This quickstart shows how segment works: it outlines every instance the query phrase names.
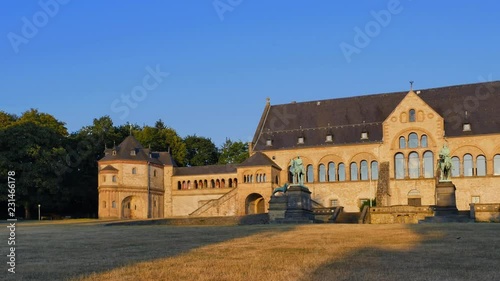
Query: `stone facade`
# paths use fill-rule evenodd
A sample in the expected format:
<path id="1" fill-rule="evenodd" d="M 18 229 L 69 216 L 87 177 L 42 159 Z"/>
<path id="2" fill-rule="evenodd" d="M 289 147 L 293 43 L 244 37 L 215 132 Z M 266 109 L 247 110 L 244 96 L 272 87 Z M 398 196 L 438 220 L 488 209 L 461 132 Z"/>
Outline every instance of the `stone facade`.
<path id="1" fill-rule="evenodd" d="M 272 106 L 268 100 L 250 147 L 251 158 L 239 165 L 178 168 L 166 152 L 156 153 L 144 148 L 131 136 L 118 146 L 107 150 L 107 154 L 99 163 L 99 217 L 129 217 L 133 218 L 187 216 L 228 216 L 260 213 L 268 211 L 272 190 L 289 181 L 289 161 L 300 156 L 308 174 L 304 183 L 309 189 L 314 203 L 327 207 L 341 207 L 348 212 L 358 212 L 364 201 L 376 198 L 378 206 L 431 206 L 436 204 L 435 191 L 439 150 L 446 143 L 450 149 L 454 167 L 451 180 L 456 187 L 456 202 L 458 210 L 469 210 L 469 203 L 500 203 L 500 118 L 495 107 L 500 101 L 500 83 L 492 82 L 400 93 L 384 94 L 322 101 Z M 475 98 L 482 107 L 473 109 L 468 103 Z M 137 151 L 134 157 L 127 153 L 133 150 Z M 456 104 L 464 110 L 457 113 Z"/>

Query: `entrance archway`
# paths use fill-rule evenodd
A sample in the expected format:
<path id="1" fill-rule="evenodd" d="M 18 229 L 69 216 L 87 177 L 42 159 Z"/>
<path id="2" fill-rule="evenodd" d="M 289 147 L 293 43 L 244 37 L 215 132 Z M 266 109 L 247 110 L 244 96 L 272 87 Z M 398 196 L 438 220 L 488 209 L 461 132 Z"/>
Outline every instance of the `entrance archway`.
<path id="1" fill-rule="evenodd" d="M 140 197 L 134 196 L 127 196 L 122 202 L 122 218 L 127 219 L 133 219 L 146 218 L 145 211 L 146 213 L 145 207 Z"/>
<path id="2" fill-rule="evenodd" d="M 257 193 L 253 193 L 249 195 L 248 195 L 245 201 L 245 214 L 249 215 L 250 214 L 256 214 L 265 213 L 265 202 L 263 196 Z"/>

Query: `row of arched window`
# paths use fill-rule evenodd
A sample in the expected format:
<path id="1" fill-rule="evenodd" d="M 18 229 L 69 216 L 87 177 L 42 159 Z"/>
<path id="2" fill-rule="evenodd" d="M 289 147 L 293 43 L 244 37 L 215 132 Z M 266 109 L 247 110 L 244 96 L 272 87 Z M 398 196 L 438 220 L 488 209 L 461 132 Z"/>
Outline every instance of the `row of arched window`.
<path id="1" fill-rule="evenodd" d="M 394 159 L 394 177 L 397 179 L 403 179 L 407 176 L 412 179 L 421 177 L 422 176 L 425 178 L 434 178 L 434 156 L 433 152 L 429 151 L 424 151 L 421 163 L 420 156 L 417 152 L 409 152 L 407 159 L 403 153 L 396 153 Z"/>
<path id="2" fill-rule="evenodd" d="M 458 177 L 463 176 L 467 177 L 476 176 L 486 176 L 487 170 L 487 158 L 483 155 L 478 155 L 475 160 L 471 154 L 464 154 L 462 162 L 458 156 L 452 157 L 452 177 Z M 493 175 L 500 175 L 500 154 L 496 154 L 493 159 Z"/>
<path id="3" fill-rule="evenodd" d="M 177 188 L 179 190 L 197 189 L 218 188 L 226 188 L 226 187 L 230 188 L 237 187 L 237 182 L 238 184 L 237 178 L 231 179 L 233 178 L 229 178 L 227 181 L 227 185 L 225 179 L 217 179 L 215 180 L 213 179 L 209 181 L 207 180 L 195 180 L 191 182 L 190 180 L 184 181 L 178 181 Z"/>
<path id="4" fill-rule="evenodd" d="M 312 183 L 316 181 L 321 182 L 328 182 L 345 181 L 347 180 L 346 173 L 346 168 L 344 163 L 328 162 L 330 163 L 326 164 L 321 163 L 318 167 L 318 179 L 314 179 L 314 169 L 313 165 L 306 165 L 306 173 L 305 182 Z M 349 168 L 349 181 L 368 180 L 378 180 L 378 162 L 376 161 L 369 162 L 365 160 L 363 160 L 358 163 L 354 162 L 350 163 Z M 290 170 L 291 169 L 289 166 L 289 182 L 293 182 L 293 176 Z"/>
<path id="5" fill-rule="evenodd" d="M 417 133 L 411 132 L 408 136 L 408 140 L 403 136 L 402 135 L 399 139 L 399 147 L 400 149 L 411 148 L 416 148 L 420 147 L 423 148 L 427 148 L 428 146 L 428 140 L 427 135 L 423 134 L 420 138 L 420 142 Z"/>

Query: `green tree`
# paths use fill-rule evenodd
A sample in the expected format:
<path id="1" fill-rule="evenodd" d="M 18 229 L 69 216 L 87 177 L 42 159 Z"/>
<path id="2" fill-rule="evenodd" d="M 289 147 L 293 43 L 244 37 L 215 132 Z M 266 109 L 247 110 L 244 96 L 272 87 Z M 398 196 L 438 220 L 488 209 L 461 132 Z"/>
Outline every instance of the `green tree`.
<path id="1" fill-rule="evenodd" d="M 218 159 L 218 152 L 217 148 L 210 138 L 200 137 L 193 135 L 192 136 L 188 136 L 183 140 L 186 145 L 186 163 L 191 166 L 195 166 L 212 165 L 217 163 Z"/>
<path id="2" fill-rule="evenodd" d="M 165 126 L 161 119 L 156 122 L 154 127 L 146 126 L 142 128 L 138 128 L 133 130 L 133 134 L 142 145 L 146 147 L 150 146 L 153 151 L 166 151 L 170 150 L 173 158 L 179 166 L 183 166 L 186 162 L 186 146 L 181 137 L 177 133 L 174 129 Z"/>
<path id="3" fill-rule="evenodd" d="M 219 159 L 218 164 L 236 164 L 241 163 L 246 160 L 249 156 L 248 148 L 248 144 L 241 141 L 232 142 L 231 139 L 226 139 L 225 143 L 221 147 L 219 151 Z"/>
<path id="4" fill-rule="evenodd" d="M 0 128 L 5 128 L 15 123 L 18 118 L 16 115 L 7 113 L 3 111 L 0 111 Z"/>
<path id="5" fill-rule="evenodd" d="M 41 204 L 49 209 L 56 209 L 61 207 L 61 203 L 58 195 L 61 191 L 61 180 L 60 175 L 55 167 L 61 164 L 65 151 L 63 147 L 64 136 L 60 134 L 61 130 L 57 131 L 49 124 L 42 126 L 33 122 L 26 121 L 26 119 L 22 122 L 16 122 L 12 125 L 5 128 L 0 129 L 0 171 L 2 175 L 6 175 L 8 171 L 15 171 L 16 175 L 16 202 L 24 208 L 26 218 L 31 218 L 31 211 L 37 204 Z M 5 200 L 5 194 L 4 196 L 0 199 Z"/>
<path id="6" fill-rule="evenodd" d="M 64 122 L 59 122 L 56 118 L 49 114 L 40 112 L 36 109 L 30 109 L 22 114 L 21 117 L 16 120 L 15 124 L 28 123 L 32 123 L 42 127 L 50 128 L 56 132 L 63 136 L 67 136 L 68 134 L 66 127 Z"/>

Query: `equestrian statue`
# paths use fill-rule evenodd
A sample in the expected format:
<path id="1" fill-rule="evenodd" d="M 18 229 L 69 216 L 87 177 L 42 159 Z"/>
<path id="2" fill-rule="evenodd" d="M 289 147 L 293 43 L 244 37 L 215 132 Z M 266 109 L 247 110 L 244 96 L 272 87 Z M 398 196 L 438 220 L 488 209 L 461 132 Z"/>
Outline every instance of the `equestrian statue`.
<path id="1" fill-rule="evenodd" d="M 439 153 L 438 166 L 438 168 L 440 172 L 439 181 L 442 182 L 447 182 L 451 181 L 451 177 L 452 163 L 450 155 L 450 151 L 446 143 L 445 143 Z"/>
<path id="2" fill-rule="evenodd" d="M 302 185 L 304 184 L 305 170 L 302 159 L 301 160 L 299 155 L 296 159 L 292 159 L 290 162 L 290 172 L 292 173 L 293 183 L 294 184 Z"/>

